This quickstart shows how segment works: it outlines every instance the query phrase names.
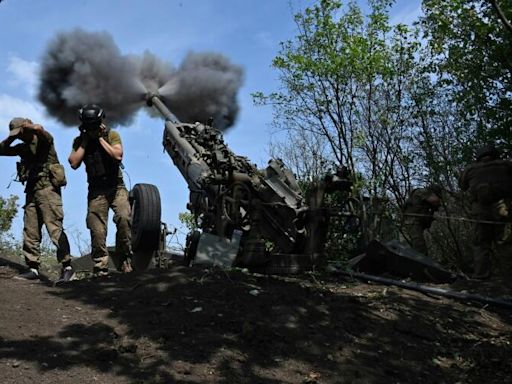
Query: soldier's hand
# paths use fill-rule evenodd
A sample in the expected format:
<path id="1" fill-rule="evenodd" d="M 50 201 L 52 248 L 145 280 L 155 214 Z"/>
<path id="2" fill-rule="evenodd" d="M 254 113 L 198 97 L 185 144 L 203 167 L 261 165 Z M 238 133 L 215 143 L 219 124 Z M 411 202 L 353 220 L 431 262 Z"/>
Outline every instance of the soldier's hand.
<path id="1" fill-rule="evenodd" d="M 31 120 L 27 119 L 25 119 L 25 120 L 21 126 L 20 134 L 25 133 L 23 132 L 29 131 L 34 129 L 34 125 Z"/>
<path id="2" fill-rule="evenodd" d="M 85 136 L 87 136 L 87 139 L 90 140 L 97 140 L 99 137 L 99 129 L 89 129 L 88 131 L 87 129 Z"/>
<path id="3" fill-rule="evenodd" d="M 108 133 L 108 129 L 106 125 L 103 123 L 101 123 L 98 134 L 98 137 L 107 137 Z"/>

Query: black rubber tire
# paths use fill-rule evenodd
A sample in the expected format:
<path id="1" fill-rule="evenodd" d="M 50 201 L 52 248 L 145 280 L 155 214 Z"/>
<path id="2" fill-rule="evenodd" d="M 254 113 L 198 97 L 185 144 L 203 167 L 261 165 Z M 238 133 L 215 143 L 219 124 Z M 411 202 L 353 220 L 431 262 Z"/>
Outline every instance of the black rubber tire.
<path id="1" fill-rule="evenodd" d="M 155 264 L 153 261 L 156 252 L 151 250 L 135 250 L 133 254 L 132 265 L 135 271 L 139 272 L 144 271 L 151 267 Z"/>
<path id="2" fill-rule="evenodd" d="M 132 247 L 134 252 L 139 251 L 155 251 L 159 249 L 160 238 L 161 234 L 161 204 L 160 195 L 157 187 L 151 184 L 136 184 L 130 192 L 130 199 L 132 203 Z"/>

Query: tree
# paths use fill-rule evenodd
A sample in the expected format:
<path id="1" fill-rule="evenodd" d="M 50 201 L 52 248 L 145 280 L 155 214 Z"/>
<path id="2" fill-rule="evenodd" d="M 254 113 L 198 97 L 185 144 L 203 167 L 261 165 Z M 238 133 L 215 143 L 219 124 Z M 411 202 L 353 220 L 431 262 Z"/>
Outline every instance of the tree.
<path id="1" fill-rule="evenodd" d="M 491 0 L 491 2 L 497 13 L 504 26 L 512 33 L 512 24 L 507 17 L 501 8 L 501 7 L 498 2 L 498 0 Z"/>
<path id="2" fill-rule="evenodd" d="M 411 189 L 433 182 L 443 184 L 448 191 L 444 211 L 446 216 L 464 214 L 465 203 L 458 191 L 458 177 L 462 168 L 473 159 L 474 148 L 490 140 L 497 140 L 512 150 L 511 132 L 512 94 L 511 84 L 512 38 L 508 25 L 512 12 L 512 0 L 453 0 L 423 0 L 425 15 L 412 28 L 401 25 L 390 26 L 388 11 L 393 1 L 369 0 L 370 12 L 365 16 L 355 1 L 319 0 L 317 4 L 296 15 L 297 35 L 291 40 L 281 43 L 281 50 L 272 63 L 280 75 L 281 91 L 266 95 L 259 93 L 254 95 L 256 103 L 273 105 L 274 111 L 273 131 L 284 140 L 273 140 L 272 153 L 284 159 L 298 175 L 299 180 L 314 182 L 331 168 L 345 164 L 354 171 L 358 193 L 366 196 L 368 238 L 385 237 L 378 225 L 389 215 L 397 222 L 399 210 Z M 467 225 L 447 219 L 436 223 L 434 236 L 443 245 L 434 248 L 454 265 L 463 265 L 463 246 L 469 234 Z"/>
<path id="3" fill-rule="evenodd" d="M 13 220 L 17 213 L 18 204 L 17 204 L 18 196 L 12 195 L 7 199 L 0 196 L 0 240 L 3 240 L 6 234 L 10 230 Z"/>
<path id="4" fill-rule="evenodd" d="M 506 23 L 512 12 L 512 0 L 467 0 L 463 1 L 423 0 L 424 15 L 419 22 L 426 43 L 422 52 L 421 64 L 424 81 L 419 92 L 422 108 L 418 108 L 418 118 L 422 132 L 419 144 L 426 169 L 450 191 L 457 192 L 457 180 L 461 169 L 473 160 L 475 149 L 490 141 L 497 141 L 509 152 L 512 148 L 510 125 L 512 121 L 512 85 L 511 81 L 512 57 L 512 34 Z M 447 219 L 442 227 L 438 225 L 437 232 L 444 245 L 438 247 L 445 255 L 458 255 L 455 262 L 460 268 L 465 260 L 463 249 L 469 238 L 469 227 L 462 222 Z M 446 216 L 465 216 L 469 203 L 458 192 L 449 197 L 450 204 L 445 206 Z"/>
<path id="5" fill-rule="evenodd" d="M 414 86 L 420 77 L 417 72 L 416 63 L 420 47 L 416 32 L 403 25 L 390 26 L 388 13 L 392 0 L 370 0 L 370 13 L 365 16 L 356 2 L 350 1 L 344 7 L 341 1 L 322 0 L 315 5 L 296 15 L 297 35 L 294 39 L 281 43 L 280 53 L 272 62 L 279 74 L 283 90 L 267 95 L 260 93 L 254 95 L 256 103 L 273 105 L 275 118 L 273 123 L 275 132 L 285 132 L 285 142 L 273 145 L 298 173 L 299 178 L 309 179 L 325 173 L 328 165 L 338 166 L 346 165 L 354 171 L 358 193 L 368 196 L 374 213 L 379 211 L 380 206 L 390 200 L 396 209 L 405 200 L 407 189 L 420 178 L 428 177 L 416 165 L 417 151 L 415 147 L 418 103 L 422 100 L 412 94 L 418 88 Z M 370 237 L 379 235 L 374 232 Z"/>
<path id="6" fill-rule="evenodd" d="M 512 32 L 506 27 L 497 9 L 501 11 L 502 16 L 509 19 L 512 14 L 512 0 L 501 0 L 498 8 L 498 1 L 476 0 L 453 1 L 435 0 L 423 0 L 424 16 L 421 20 L 421 25 L 431 53 L 430 69 L 437 81 L 445 90 L 456 107 L 457 119 L 465 123 L 467 131 L 471 133 L 476 143 L 497 139 L 510 148 L 511 144 L 512 104 Z"/>

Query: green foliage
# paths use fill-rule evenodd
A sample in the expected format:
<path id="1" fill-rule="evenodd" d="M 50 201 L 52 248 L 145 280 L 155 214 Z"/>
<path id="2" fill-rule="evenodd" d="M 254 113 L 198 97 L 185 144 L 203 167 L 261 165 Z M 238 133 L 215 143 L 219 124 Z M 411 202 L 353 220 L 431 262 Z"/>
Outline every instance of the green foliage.
<path id="1" fill-rule="evenodd" d="M 397 232 L 392 223 L 400 222 L 400 209 L 411 189 L 433 182 L 441 184 L 449 191 L 457 193 L 459 172 L 473 159 L 475 147 L 489 140 L 497 140 L 512 154 L 512 43 L 512 34 L 488 0 L 423 0 L 424 15 L 413 27 L 390 24 L 388 13 L 393 0 L 368 0 L 370 13 L 364 14 L 356 1 L 319 0 L 295 16 L 297 31 L 295 38 L 281 43 L 279 54 L 272 63 L 279 75 L 282 86 L 278 92 L 253 94 L 255 104 L 271 105 L 274 110 L 274 126 L 276 137 L 272 141 L 271 153 L 285 161 L 304 185 L 320 178 L 336 166 L 347 165 L 354 173 L 355 196 L 365 196 L 362 212 L 364 231 L 368 232 L 368 238 L 385 239 Z M 435 226 L 434 237 L 443 240 L 437 250 L 450 265 L 459 266 L 465 262 L 462 253 L 469 252 L 461 245 L 468 237 L 467 228 L 447 220 Z M 512 19 L 512 0 L 500 0 L 499 4 L 506 18 Z M 329 242 L 334 250 L 344 237 L 340 226 L 338 238 Z M 454 215 L 462 215 L 452 202 Z M 452 252 L 452 258 L 445 256 L 445 250 Z"/>
<path id="2" fill-rule="evenodd" d="M 344 7 L 341 1 L 324 0 L 294 16 L 298 29 L 296 37 L 281 44 L 281 49 L 273 64 L 279 74 L 283 86 L 281 91 L 265 95 L 260 92 L 253 95 L 256 104 L 271 104 L 275 112 L 274 126 L 277 132 L 287 132 L 282 144 L 273 139 L 273 152 L 290 164 L 299 179 L 314 180 L 328 171 L 326 164 L 345 165 L 352 169 L 356 178 L 355 183 L 361 193 L 381 199 L 391 194 L 395 201 L 403 201 L 416 172 L 410 166 L 419 155 L 411 143 L 417 138 L 417 117 L 413 114 L 417 107 L 414 99 L 421 76 L 416 72 L 420 46 L 416 32 L 403 25 L 390 26 L 388 12 L 392 0 L 370 0 L 370 12 L 365 16 L 355 1 L 349 1 Z"/>
<path id="3" fill-rule="evenodd" d="M 332 213 L 329 225 L 329 230 L 325 246 L 327 259 L 331 262 L 335 262 L 343 264 L 351 258 L 363 252 L 363 248 L 364 240 L 362 231 L 363 229 L 360 217 L 360 211 L 361 207 L 360 202 L 351 197 L 350 193 L 346 191 L 339 191 L 326 196 L 325 205 Z"/>
<path id="4" fill-rule="evenodd" d="M 10 230 L 13 220 L 17 213 L 18 207 L 17 201 L 19 196 L 12 195 L 7 199 L 0 196 L 0 239 Z"/>
<path id="5" fill-rule="evenodd" d="M 325 253 L 328 261 L 343 265 L 351 258 L 361 253 L 364 245 L 363 226 L 361 219 L 361 212 L 362 206 L 360 201 L 354 197 L 354 191 L 358 191 L 354 187 L 350 190 L 338 190 L 324 195 L 323 198 L 322 208 L 329 212 L 329 219 L 328 230 L 325 240 Z M 317 193 L 318 184 L 327 175 L 325 174 L 315 179 L 308 181 L 304 179 L 297 181 L 307 202 Z"/>
<path id="6" fill-rule="evenodd" d="M 429 69 L 437 76 L 439 83 L 448 94 L 456 106 L 457 116 L 465 122 L 467 130 L 471 131 L 476 142 L 484 142 L 490 139 L 502 141 L 506 146 L 511 146 L 512 102 L 512 34 L 505 28 L 491 2 L 486 0 L 445 1 L 441 0 L 423 0 L 425 15 L 420 21 L 432 55 Z M 500 0 L 499 3 L 504 13 L 509 19 L 512 14 L 512 0 Z"/>
<path id="7" fill-rule="evenodd" d="M 189 212 L 180 212 L 178 216 L 179 220 L 189 231 L 194 231 L 192 230 L 198 229 L 198 225 L 193 214 Z"/>
<path id="8" fill-rule="evenodd" d="M 13 220 L 18 211 L 18 206 L 17 202 L 20 197 L 12 195 L 8 198 L 0 197 L 0 247 L 3 251 L 8 253 L 21 259 L 23 259 L 23 255 L 21 243 L 18 241 L 14 241 L 14 237 L 9 234 Z M 40 247 L 40 254 L 42 263 L 47 266 L 50 265 L 57 265 L 58 263 L 55 254 L 55 247 L 51 241 L 46 231 L 42 231 L 42 239 Z"/>

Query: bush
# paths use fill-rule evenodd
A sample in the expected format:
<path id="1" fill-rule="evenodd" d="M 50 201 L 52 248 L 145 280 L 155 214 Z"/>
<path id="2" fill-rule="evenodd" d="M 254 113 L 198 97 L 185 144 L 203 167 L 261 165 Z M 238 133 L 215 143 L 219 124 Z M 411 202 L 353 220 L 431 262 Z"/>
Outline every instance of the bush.
<path id="1" fill-rule="evenodd" d="M 0 196 L 0 242 L 5 242 L 7 236 L 11 228 L 13 220 L 17 213 L 18 209 L 18 203 L 17 205 L 18 196 L 12 195 L 8 199 L 4 198 Z"/>

